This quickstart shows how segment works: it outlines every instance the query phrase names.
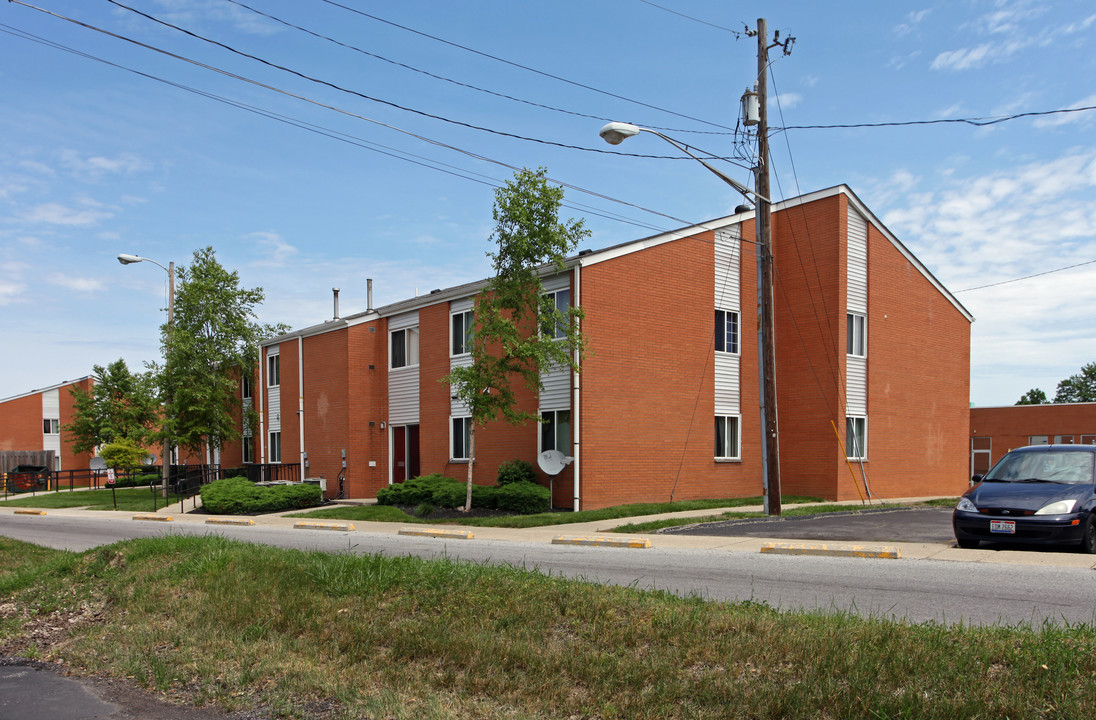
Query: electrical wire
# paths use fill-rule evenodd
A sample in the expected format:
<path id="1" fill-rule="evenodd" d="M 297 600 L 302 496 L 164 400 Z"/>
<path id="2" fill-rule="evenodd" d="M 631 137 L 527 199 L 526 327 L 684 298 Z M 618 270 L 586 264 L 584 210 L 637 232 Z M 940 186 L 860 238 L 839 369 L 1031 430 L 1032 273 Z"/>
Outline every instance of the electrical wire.
<path id="1" fill-rule="evenodd" d="M 747 36 L 745 32 L 731 29 L 691 16 L 647 0 L 640 0 L 638 1 L 658 9 L 706 26 L 730 33 L 736 37 L 737 40 Z"/>
<path id="2" fill-rule="evenodd" d="M 980 127 L 989 126 L 1009 121 L 1030 117 L 1037 117 L 1096 110 L 1096 106 L 1085 106 L 1074 108 L 1066 108 L 1043 111 L 1031 111 L 1004 116 L 967 118 L 956 118 L 914 121 L 900 121 L 873 123 L 824 124 L 810 125 L 786 126 L 771 129 L 775 131 L 822 129 L 880 128 L 885 127 L 898 127 L 945 124 L 965 124 Z"/>
<path id="3" fill-rule="evenodd" d="M 1093 264 L 1096 264 L 1096 259 L 1074 264 L 1024 276 L 1000 281 L 970 288 L 954 291 L 956 293 L 970 292 L 1026 280 Z"/>

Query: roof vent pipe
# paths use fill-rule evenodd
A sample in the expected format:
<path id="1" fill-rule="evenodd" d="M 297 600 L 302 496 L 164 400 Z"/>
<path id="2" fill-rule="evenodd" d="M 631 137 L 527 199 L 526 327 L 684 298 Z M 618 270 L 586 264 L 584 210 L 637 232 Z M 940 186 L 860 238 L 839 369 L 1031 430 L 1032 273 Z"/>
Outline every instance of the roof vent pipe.
<path id="1" fill-rule="evenodd" d="M 367 278 L 367 312 L 373 312 L 373 281 L 371 278 Z"/>
<path id="2" fill-rule="evenodd" d="M 339 295 L 340 289 L 336 287 L 332 288 L 333 296 L 334 311 L 334 315 L 333 319 L 338 321 L 339 317 Z"/>

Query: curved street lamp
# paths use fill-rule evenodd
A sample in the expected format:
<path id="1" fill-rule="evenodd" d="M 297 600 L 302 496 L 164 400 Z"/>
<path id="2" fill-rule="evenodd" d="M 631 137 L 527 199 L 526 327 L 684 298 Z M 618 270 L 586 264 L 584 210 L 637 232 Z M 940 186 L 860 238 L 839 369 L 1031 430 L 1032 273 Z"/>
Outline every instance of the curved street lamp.
<path id="1" fill-rule="evenodd" d="M 168 307 L 168 320 L 169 334 L 173 325 L 175 285 L 175 269 L 174 262 L 170 262 L 168 268 L 152 259 L 131 254 L 122 253 L 116 257 L 121 265 L 129 265 L 141 262 L 149 262 L 161 268 L 168 274 L 169 284 Z M 162 494 L 166 501 L 169 497 L 171 443 L 165 432 L 162 462 Z"/>

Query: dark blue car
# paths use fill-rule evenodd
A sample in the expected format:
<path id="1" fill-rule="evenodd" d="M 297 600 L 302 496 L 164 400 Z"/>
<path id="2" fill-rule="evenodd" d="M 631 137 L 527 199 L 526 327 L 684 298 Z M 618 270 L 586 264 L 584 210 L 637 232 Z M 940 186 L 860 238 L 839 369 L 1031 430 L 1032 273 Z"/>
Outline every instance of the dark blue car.
<path id="1" fill-rule="evenodd" d="M 1029 544 L 1075 544 L 1085 553 L 1096 553 L 1096 516 L 1092 513 L 1096 505 L 1096 445 L 1046 445 L 1020 448 L 1010 451 L 983 477 L 974 476 L 976 484 L 961 497 L 953 513 L 953 527 L 958 546 L 966 548 L 976 548 L 981 542 Z"/>

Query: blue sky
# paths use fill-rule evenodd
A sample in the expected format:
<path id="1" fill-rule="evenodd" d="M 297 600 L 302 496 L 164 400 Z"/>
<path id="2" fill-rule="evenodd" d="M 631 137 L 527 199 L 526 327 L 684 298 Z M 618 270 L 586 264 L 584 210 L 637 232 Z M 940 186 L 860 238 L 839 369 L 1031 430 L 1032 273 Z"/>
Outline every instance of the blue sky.
<path id="1" fill-rule="evenodd" d="M 366 278 L 373 278 L 376 306 L 487 276 L 493 190 L 518 168 L 543 166 L 568 188 L 566 217 L 584 217 L 593 234 L 583 247 L 598 248 L 726 214 L 741 201 L 724 184 L 655 136 L 640 136 L 612 149 L 596 136 L 607 119 L 652 126 L 717 156 L 733 156 L 739 97 L 756 74 L 756 41 L 740 33 L 764 16 L 770 30 L 798 38 L 789 57 L 773 55 L 770 116 L 771 126 L 826 126 L 1001 117 L 1096 105 L 1096 8 L 1087 0 L 941 0 L 937 2 L 715 2 L 710 0 L 530 3 L 327 0 L 249 0 L 243 5 L 225 0 L 125 0 L 131 8 L 297 73 L 287 72 L 172 29 L 106 0 L 40 0 L 32 4 L 145 45 L 113 37 L 11 1 L 0 8 L 0 314 L 0 398 L 79 377 L 122 356 L 134 369 L 159 356 L 158 331 L 166 305 L 166 273 L 149 263 L 123 267 L 115 259 L 120 251 L 185 265 L 196 248 L 212 245 L 222 263 L 268 294 L 260 318 L 301 328 L 332 317 L 331 287 L 341 288 L 341 315 L 366 309 Z M 965 123 L 787 130 L 773 134 L 773 196 L 778 199 L 846 183 L 972 312 L 972 403 L 1009 404 L 1034 385 L 1053 395 L 1057 383 L 1096 357 L 1096 110 L 1028 116 L 981 127 Z M 748 171 L 728 163 L 725 171 L 747 183 Z M 646 311 L 637 287 L 637 318 Z"/>

